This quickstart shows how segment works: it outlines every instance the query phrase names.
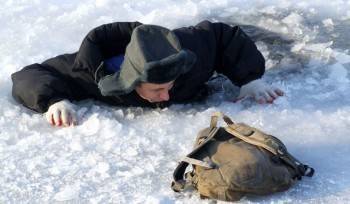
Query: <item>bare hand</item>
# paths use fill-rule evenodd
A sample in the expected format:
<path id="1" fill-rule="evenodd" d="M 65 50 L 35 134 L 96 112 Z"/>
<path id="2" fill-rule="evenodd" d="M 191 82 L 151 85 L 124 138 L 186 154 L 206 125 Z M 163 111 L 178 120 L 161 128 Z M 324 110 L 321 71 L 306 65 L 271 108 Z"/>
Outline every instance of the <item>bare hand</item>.
<path id="1" fill-rule="evenodd" d="M 71 103 L 67 100 L 63 100 L 58 102 L 57 102 L 50 106 L 48 110 L 45 114 L 47 120 L 51 125 L 60 127 L 61 126 L 67 127 L 71 125 L 77 125 L 77 120 L 76 116 L 75 105 Z"/>
<path id="2" fill-rule="evenodd" d="M 284 95 L 283 91 L 276 87 L 270 86 L 260 79 L 249 82 L 248 84 L 247 84 L 241 87 L 240 93 L 236 100 L 237 101 L 242 100 L 246 98 L 253 97 L 257 102 L 261 104 L 268 103 L 273 103 L 274 100 L 279 97 Z"/>

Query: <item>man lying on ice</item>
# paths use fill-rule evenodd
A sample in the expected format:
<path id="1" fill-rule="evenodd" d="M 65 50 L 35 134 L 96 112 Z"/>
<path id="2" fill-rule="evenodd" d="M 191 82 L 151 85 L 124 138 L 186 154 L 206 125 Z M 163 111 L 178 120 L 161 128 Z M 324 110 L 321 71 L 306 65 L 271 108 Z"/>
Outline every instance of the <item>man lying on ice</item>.
<path id="1" fill-rule="evenodd" d="M 89 98 L 117 106 L 165 107 L 175 103 L 184 103 L 204 99 L 207 93 L 206 83 L 215 72 L 225 75 L 234 84 L 241 87 L 238 99 L 252 97 L 260 103 L 271 103 L 276 97 L 284 95 L 281 90 L 269 86 L 260 79 L 265 72 L 265 60 L 253 42 L 238 26 L 232 27 L 223 23 L 212 23 L 208 21 L 204 21 L 194 26 L 185 27 L 172 30 L 154 25 L 143 25 L 138 22 L 119 22 L 102 25 L 90 31 L 83 41 L 78 52 L 71 54 L 65 54 L 47 60 L 40 64 L 33 64 L 25 67 L 12 75 L 13 85 L 12 94 L 17 101 L 28 108 L 44 114 L 49 123 L 56 126 L 67 126 L 78 123 L 74 106 L 71 102 L 77 101 Z"/>

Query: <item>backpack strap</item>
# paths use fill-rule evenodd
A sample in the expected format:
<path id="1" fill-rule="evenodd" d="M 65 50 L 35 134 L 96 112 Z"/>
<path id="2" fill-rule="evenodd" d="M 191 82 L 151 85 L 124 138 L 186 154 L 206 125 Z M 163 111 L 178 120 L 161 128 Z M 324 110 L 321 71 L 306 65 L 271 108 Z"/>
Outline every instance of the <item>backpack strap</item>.
<path id="1" fill-rule="evenodd" d="M 303 164 L 295 158 L 290 154 L 288 152 L 284 145 L 270 145 L 255 138 L 243 135 L 238 131 L 235 129 L 235 125 L 232 121 L 228 116 L 222 114 L 222 116 L 227 124 L 228 126 L 224 128 L 227 132 L 236 137 L 247 143 L 257 146 L 261 147 L 275 155 L 281 159 L 296 171 L 297 175 L 296 177 L 300 180 L 302 176 L 305 176 L 312 177 L 314 173 L 314 169 L 308 166 Z M 283 144 L 282 141 L 281 144 Z M 277 138 L 276 139 L 279 141 Z"/>
<path id="2" fill-rule="evenodd" d="M 188 157 L 188 156 L 185 157 L 181 160 L 184 162 L 186 162 L 190 164 L 204 167 L 210 169 L 215 167 L 215 164 L 210 161 L 204 161 Z"/>
<path id="3" fill-rule="evenodd" d="M 221 113 L 219 112 L 214 112 L 211 117 L 210 128 L 211 129 L 215 128 L 217 127 L 217 123 L 221 116 Z"/>
<path id="4" fill-rule="evenodd" d="M 173 176 L 173 180 L 171 185 L 172 189 L 176 192 L 179 192 L 183 190 L 188 183 L 185 181 L 184 176 L 186 170 L 189 165 L 190 164 L 202 166 L 206 168 L 215 168 L 215 165 L 209 161 L 202 161 L 194 158 L 197 153 L 201 151 L 202 151 L 203 147 L 213 138 L 214 138 L 217 132 L 220 128 L 217 127 L 217 122 L 219 118 L 220 114 L 213 114 L 211 118 L 210 129 L 210 131 L 207 138 L 201 143 L 185 157 L 182 159 L 174 171 Z"/>

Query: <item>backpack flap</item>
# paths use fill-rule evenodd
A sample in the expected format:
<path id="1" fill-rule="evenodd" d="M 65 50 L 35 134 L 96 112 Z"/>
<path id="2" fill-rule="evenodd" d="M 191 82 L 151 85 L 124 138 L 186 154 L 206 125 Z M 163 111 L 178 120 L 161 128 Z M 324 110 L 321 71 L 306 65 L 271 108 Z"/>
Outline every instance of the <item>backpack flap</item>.
<path id="1" fill-rule="evenodd" d="M 198 143 L 192 152 L 190 152 L 187 156 L 183 158 L 174 171 L 173 176 L 173 180 L 171 185 L 172 189 L 176 192 L 182 191 L 187 183 L 184 177 L 185 172 L 189 164 L 201 166 L 207 168 L 214 168 L 215 166 L 212 162 L 208 161 L 204 161 L 196 159 L 196 154 L 199 154 L 205 148 L 205 144 L 206 146 L 212 138 L 213 139 L 220 128 L 217 128 L 217 123 L 219 116 L 218 114 L 214 114 L 211 118 L 210 127 L 203 130 L 199 134 L 197 138 Z M 209 132 L 207 133 L 209 134 L 205 134 L 205 131 Z"/>

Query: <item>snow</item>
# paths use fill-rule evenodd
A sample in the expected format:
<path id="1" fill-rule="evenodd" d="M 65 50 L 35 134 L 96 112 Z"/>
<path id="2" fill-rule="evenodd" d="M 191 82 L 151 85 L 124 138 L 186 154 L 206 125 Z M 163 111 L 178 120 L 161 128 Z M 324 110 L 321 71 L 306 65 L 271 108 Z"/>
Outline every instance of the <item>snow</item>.
<path id="1" fill-rule="evenodd" d="M 55 194 L 54 199 L 54 200 L 59 201 L 63 201 L 72 200 L 79 196 L 79 185 L 75 184 L 76 185 L 70 185 L 64 186 L 62 190 Z"/>
<path id="2" fill-rule="evenodd" d="M 174 0 L 63 0 L 59 1 L 51 0 L 5 0 L 0 7 L 2 29 L 0 35 L 0 203 L 52 203 L 56 202 L 89 203 L 209 203 L 208 199 L 201 201 L 196 193 L 188 192 L 181 194 L 174 193 L 170 187 L 173 171 L 180 158 L 190 151 L 197 132 L 208 125 L 210 115 L 215 111 L 222 111 L 238 122 L 244 122 L 277 136 L 286 144 L 290 152 L 299 159 L 315 168 L 317 172 L 313 178 L 305 178 L 288 191 L 264 197 L 245 197 L 241 203 L 350 203 L 350 131 L 350 89 L 349 72 L 350 67 L 349 36 L 350 2 L 340 0 L 331 1 L 273 0 L 218 0 L 214 1 Z M 261 105 L 249 100 L 233 103 L 229 101 L 236 94 L 237 88 L 233 87 L 226 81 L 216 81 L 209 83 L 215 92 L 204 103 L 194 104 L 174 105 L 163 110 L 111 107 L 98 102 L 86 101 L 77 102 L 80 123 L 77 127 L 59 128 L 51 127 L 43 116 L 18 105 L 11 96 L 11 83 L 10 74 L 29 64 L 42 61 L 59 54 L 77 51 L 83 37 L 90 29 L 101 24 L 116 21 L 138 21 L 166 26 L 170 28 L 192 25 L 204 19 L 257 26 L 265 30 L 254 38 L 267 61 L 268 70 L 264 77 L 267 82 L 284 90 L 286 95 L 276 100 L 274 104 Z"/>

